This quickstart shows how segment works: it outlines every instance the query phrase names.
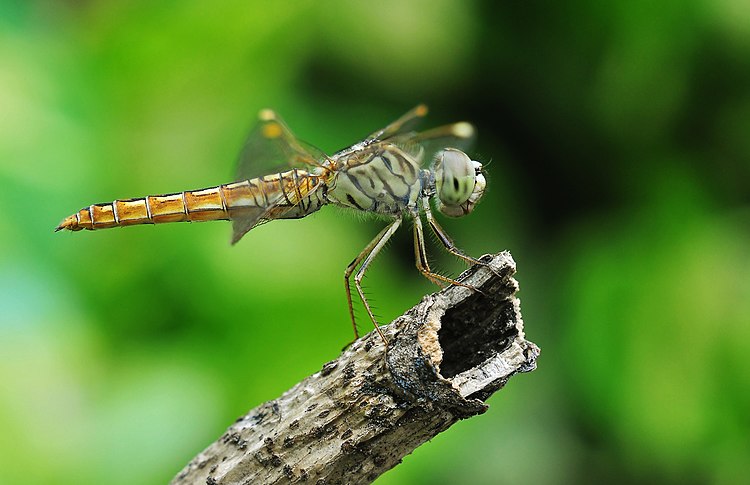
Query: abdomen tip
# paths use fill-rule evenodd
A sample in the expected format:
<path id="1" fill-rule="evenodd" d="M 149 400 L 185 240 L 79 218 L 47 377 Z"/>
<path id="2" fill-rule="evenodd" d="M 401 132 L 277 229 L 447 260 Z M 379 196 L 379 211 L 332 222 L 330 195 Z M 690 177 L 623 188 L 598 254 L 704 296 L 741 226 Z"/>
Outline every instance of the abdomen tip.
<path id="1" fill-rule="evenodd" d="M 55 232 L 67 229 L 73 231 L 79 230 L 82 228 L 78 225 L 77 216 L 73 215 L 67 217 L 56 227 Z"/>

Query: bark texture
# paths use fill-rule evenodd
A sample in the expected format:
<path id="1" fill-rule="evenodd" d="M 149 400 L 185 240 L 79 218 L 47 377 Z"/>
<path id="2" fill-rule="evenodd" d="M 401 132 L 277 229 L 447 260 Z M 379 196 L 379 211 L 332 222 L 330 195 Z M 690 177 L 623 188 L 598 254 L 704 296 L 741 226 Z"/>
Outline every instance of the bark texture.
<path id="1" fill-rule="evenodd" d="M 256 407 L 240 418 L 217 440 L 192 460 L 171 482 L 175 485 L 200 484 L 270 484 L 293 483 L 333 484 L 362 484 L 370 482 L 399 463 L 404 456 L 460 419 L 484 413 L 488 408 L 484 401 L 503 386 L 513 374 L 534 370 L 540 350 L 525 338 L 515 279 L 515 263 L 508 251 L 481 258 L 488 266 L 476 265 L 462 274 L 458 280 L 478 290 L 454 286 L 424 297 L 420 303 L 382 329 L 389 341 L 387 348 L 374 331 L 356 341 L 336 359 L 323 365 L 321 370 L 297 384 L 278 398 Z"/>

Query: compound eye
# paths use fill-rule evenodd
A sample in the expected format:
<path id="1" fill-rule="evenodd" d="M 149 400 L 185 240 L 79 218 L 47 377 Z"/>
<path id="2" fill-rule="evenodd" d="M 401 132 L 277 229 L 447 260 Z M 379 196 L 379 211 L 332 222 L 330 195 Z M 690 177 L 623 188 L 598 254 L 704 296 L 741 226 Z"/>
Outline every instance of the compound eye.
<path id="1" fill-rule="evenodd" d="M 476 169 L 473 162 L 464 152 L 454 149 L 447 148 L 439 153 L 436 166 L 436 187 L 440 201 L 449 206 L 457 206 L 462 204 L 467 201 L 473 192 L 476 180 Z"/>

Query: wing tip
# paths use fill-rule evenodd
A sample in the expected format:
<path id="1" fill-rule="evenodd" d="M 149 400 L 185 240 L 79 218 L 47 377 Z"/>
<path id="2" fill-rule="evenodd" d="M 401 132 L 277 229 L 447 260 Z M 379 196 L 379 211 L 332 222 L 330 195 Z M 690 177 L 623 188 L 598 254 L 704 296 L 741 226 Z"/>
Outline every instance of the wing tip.
<path id="1" fill-rule="evenodd" d="M 462 121 L 454 124 L 452 128 L 453 135 L 464 139 L 468 139 L 473 137 L 475 133 L 475 129 L 473 125 L 468 122 Z"/>
<path id="2" fill-rule="evenodd" d="M 264 108 L 259 111 L 258 116 L 259 120 L 264 121 L 268 121 L 276 119 L 276 113 L 272 109 Z"/>

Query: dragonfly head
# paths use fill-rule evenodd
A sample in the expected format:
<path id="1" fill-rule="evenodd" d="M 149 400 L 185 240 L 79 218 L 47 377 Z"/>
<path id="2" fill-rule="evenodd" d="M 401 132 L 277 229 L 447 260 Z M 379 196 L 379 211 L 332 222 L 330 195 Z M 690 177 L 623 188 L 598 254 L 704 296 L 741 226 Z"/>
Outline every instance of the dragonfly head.
<path id="1" fill-rule="evenodd" d="M 438 210 L 449 217 L 460 217 L 471 212 L 483 194 L 486 186 L 486 181 L 482 173 L 482 163 L 473 160 L 462 151 L 451 148 L 446 148 L 437 154 L 434 167 L 436 192 L 439 201 Z"/>

